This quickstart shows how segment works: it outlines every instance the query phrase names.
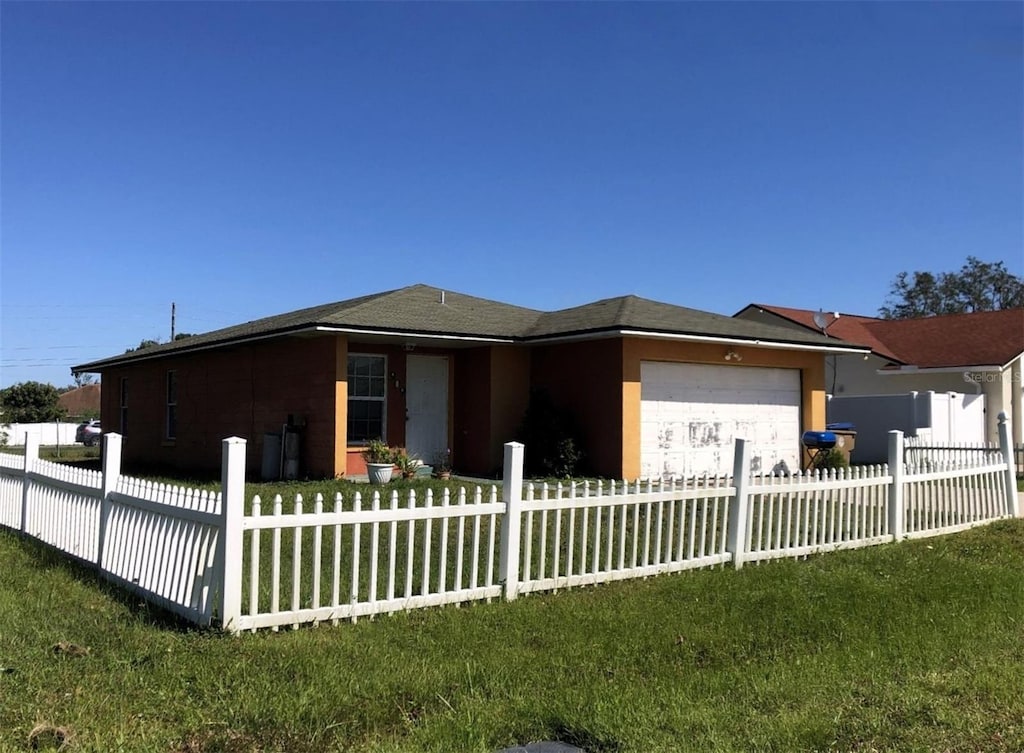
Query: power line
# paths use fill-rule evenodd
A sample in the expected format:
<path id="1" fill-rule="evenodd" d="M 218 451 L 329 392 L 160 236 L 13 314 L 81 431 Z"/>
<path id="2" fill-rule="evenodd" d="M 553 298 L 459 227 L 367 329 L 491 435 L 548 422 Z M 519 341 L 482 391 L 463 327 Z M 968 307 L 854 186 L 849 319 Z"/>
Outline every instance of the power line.
<path id="1" fill-rule="evenodd" d="M 64 349 L 103 349 L 109 347 L 105 345 L 57 345 L 53 346 L 20 346 L 0 347 L 0 351 L 13 350 L 41 350 Z"/>

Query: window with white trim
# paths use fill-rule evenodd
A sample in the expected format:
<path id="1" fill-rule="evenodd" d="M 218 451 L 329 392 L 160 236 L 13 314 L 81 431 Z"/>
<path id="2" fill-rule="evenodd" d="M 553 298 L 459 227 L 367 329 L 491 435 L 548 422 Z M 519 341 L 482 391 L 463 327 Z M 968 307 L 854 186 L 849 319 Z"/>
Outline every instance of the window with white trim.
<path id="1" fill-rule="evenodd" d="M 386 357 L 381 355 L 361 354 L 349 354 L 347 364 L 348 403 L 347 438 L 348 444 L 362 444 L 371 439 L 384 439 L 386 408 Z"/>
<path id="2" fill-rule="evenodd" d="M 171 440 L 176 439 L 177 411 L 177 372 L 174 370 L 169 370 L 166 375 L 166 430 L 165 435 L 166 439 Z"/>

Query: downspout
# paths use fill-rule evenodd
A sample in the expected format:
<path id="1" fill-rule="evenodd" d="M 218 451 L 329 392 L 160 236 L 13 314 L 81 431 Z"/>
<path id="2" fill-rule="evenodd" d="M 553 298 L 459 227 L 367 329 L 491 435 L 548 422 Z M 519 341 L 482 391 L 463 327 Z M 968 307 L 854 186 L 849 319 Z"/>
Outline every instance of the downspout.
<path id="1" fill-rule="evenodd" d="M 1018 357 L 1010 367 L 1011 393 L 1011 409 L 1010 413 L 1012 425 L 1012 444 L 1017 445 L 1024 443 L 1024 404 L 1024 373 L 1023 365 L 1024 357 Z"/>

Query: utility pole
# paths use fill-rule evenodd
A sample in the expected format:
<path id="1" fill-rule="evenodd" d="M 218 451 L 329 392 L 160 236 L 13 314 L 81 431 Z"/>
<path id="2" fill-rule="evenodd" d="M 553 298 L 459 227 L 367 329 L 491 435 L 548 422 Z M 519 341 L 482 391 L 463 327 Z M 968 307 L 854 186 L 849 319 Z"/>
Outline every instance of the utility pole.
<path id="1" fill-rule="evenodd" d="M 175 326 L 176 304 L 172 301 L 171 310 L 171 320 L 170 341 L 174 343 L 175 337 Z"/>

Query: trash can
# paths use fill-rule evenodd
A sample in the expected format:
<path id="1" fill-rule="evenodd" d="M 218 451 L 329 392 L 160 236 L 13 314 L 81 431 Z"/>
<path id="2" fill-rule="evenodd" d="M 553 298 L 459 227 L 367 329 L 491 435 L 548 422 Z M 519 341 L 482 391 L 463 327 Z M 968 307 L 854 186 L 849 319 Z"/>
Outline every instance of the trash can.
<path id="1" fill-rule="evenodd" d="M 836 438 L 835 448 L 843 453 L 848 463 L 852 464 L 852 460 L 851 456 L 855 448 L 856 438 L 855 424 L 848 422 L 838 422 L 825 425 L 827 429 L 835 434 Z"/>

